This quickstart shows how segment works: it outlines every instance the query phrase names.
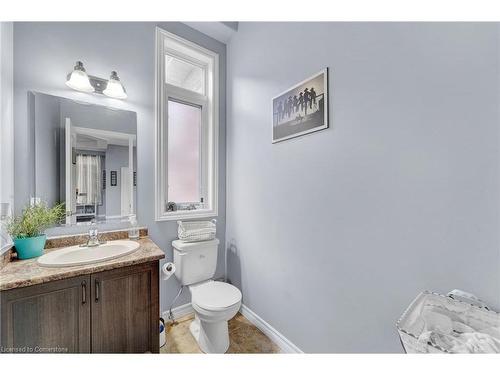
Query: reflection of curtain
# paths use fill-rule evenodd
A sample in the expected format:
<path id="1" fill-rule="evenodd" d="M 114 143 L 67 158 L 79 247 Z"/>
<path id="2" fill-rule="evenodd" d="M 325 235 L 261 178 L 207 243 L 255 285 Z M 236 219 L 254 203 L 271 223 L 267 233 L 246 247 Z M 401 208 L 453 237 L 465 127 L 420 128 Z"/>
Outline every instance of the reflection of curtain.
<path id="1" fill-rule="evenodd" d="M 78 190 L 77 204 L 95 204 L 99 205 L 102 204 L 102 194 L 101 187 L 102 189 L 101 177 L 102 173 L 101 170 L 101 156 L 97 155 L 91 155 L 77 154 L 76 159 L 76 186 Z"/>

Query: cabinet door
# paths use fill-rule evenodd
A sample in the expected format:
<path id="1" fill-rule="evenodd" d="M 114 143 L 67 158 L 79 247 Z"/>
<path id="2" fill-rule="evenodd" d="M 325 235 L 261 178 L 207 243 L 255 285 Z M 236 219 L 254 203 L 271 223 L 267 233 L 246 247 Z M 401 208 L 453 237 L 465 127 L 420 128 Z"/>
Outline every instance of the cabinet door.
<path id="1" fill-rule="evenodd" d="M 36 353 L 41 352 L 58 352 L 80 353 L 90 352 L 90 276 L 83 276 L 5 291 L 1 292 L 1 330 L 2 346 L 16 352 Z"/>
<path id="2" fill-rule="evenodd" d="M 158 273 L 158 261 L 150 263 L 127 267 L 95 274 L 91 276 L 92 290 L 92 353 L 130 353 L 159 352 L 158 324 L 159 314 Z"/>

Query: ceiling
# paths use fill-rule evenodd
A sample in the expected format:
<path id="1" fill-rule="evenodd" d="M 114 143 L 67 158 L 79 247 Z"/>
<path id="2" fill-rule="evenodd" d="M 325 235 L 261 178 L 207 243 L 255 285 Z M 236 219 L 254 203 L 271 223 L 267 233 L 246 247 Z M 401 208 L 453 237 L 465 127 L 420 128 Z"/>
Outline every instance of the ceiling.
<path id="1" fill-rule="evenodd" d="M 225 44 L 227 44 L 231 38 L 238 30 L 238 22 L 184 22 L 184 24 L 205 34 Z"/>

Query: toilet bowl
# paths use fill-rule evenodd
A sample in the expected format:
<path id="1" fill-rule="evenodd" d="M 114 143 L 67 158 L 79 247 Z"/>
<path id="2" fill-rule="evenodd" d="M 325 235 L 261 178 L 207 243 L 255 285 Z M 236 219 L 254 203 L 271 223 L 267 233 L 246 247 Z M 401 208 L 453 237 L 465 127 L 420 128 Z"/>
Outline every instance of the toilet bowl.
<path id="1" fill-rule="evenodd" d="M 228 321 L 235 316 L 241 305 L 242 294 L 238 288 L 230 284 L 212 280 L 216 270 L 219 239 L 189 243 L 178 240 L 172 242 L 174 252 L 175 276 L 183 286 L 188 286 L 192 297 L 192 306 L 195 312 L 195 318 L 190 326 L 190 330 L 202 351 L 206 353 L 225 353 L 229 347 Z"/>
<path id="2" fill-rule="evenodd" d="M 227 283 L 209 280 L 205 282 L 189 286 L 192 296 L 192 306 L 195 312 L 195 318 L 190 327 L 190 331 L 198 343 L 201 350 L 206 353 L 225 353 L 229 347 L 228 321 L 235 316 L 241 306 L 241 293 L 239 289 Z"/>

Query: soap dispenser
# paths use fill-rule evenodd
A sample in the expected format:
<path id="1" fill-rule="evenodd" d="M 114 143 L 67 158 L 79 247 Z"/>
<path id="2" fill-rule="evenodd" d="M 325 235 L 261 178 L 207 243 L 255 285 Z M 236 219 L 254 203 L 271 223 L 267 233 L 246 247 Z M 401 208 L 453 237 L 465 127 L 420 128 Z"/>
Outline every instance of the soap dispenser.
<path id="1" fill-rule="evenodd" d="M 129 235 L 129 239 L 134 240 L 138 240 L 139 238 L 139 231 L 136 215 L 130 215 L 129 222 L 130 222 Z"/>

